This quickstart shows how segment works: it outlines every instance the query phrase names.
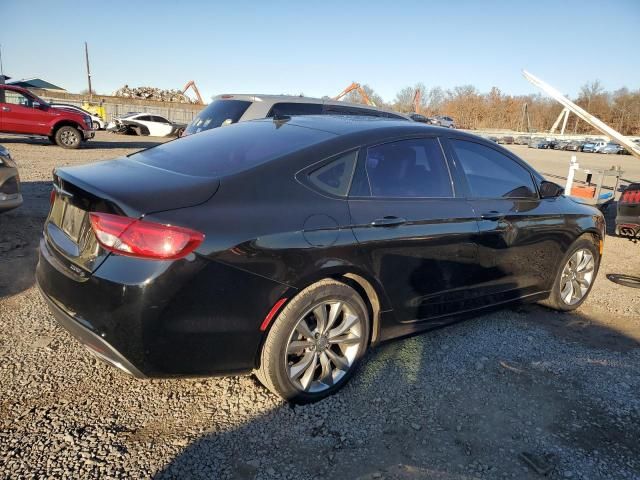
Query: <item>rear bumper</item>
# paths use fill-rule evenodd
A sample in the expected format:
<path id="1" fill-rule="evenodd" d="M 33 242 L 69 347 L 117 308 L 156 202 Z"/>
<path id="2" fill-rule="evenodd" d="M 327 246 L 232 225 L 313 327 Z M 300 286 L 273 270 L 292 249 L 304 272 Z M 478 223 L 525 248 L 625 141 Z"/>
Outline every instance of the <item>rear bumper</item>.
<path id="1" fill-rule="evenodd" d="M 74 317 L 67 312 L 52 299 L 43 292 L 38 281 L 37 283 L 41 294 L 58 323 L 79 341 L 92 353 L 102 361 L 123 371 L 138 378 L 146 378 L 146 375 L 141 372 L 111 345 L 98 335 L 93 329 L 89 322 L 78 317 Z"/>
<path id="2" fill-rule="evenodd" d="M 283 297 L 287 287 L 259 276 L 200 257 L 193 260 L 165 261 L 152 261 L 114 255 L 109 256 L 91 275 L 77 277 L 44 238 L 40 244 L 40 256 L 35 279 L 57 321 L 103 360 L 138 377 L 206 376 L 248 373 L 255 369 L 263 334 L 259 329 L 264 316 L 278 299 Z"/>

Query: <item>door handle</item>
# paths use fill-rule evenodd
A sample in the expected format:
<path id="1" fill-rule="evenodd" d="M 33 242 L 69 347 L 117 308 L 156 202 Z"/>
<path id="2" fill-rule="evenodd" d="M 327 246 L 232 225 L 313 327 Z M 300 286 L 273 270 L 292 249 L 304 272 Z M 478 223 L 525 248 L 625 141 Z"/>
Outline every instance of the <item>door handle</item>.
<path id="1" fill-rule="evenodd" d="M 11 110 L 10 107 L 3 106 L 2 108 L 2 112 L 3 111 L 7 112 Z"/>
<path id="2" fill-rule="evenodd" d="M 393 216 L 385 216 L 384 218 L 376 219 L 371 222 L 371 226 L 376 227 L 390 227 L 404 224 L 408 221 L 404 218 Z"/>
<path id="3" fill-rule="evenodd" d="M 504 215 L 497 211 L 491 211 L 480 215 L 481 220 L 498 221 L 504 218 Z"/>

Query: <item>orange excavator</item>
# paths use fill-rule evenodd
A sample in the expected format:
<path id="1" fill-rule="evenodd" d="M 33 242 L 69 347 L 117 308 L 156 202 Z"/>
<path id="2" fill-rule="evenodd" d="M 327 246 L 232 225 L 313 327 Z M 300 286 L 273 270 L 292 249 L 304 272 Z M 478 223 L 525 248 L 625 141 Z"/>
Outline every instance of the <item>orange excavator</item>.
<path id="1" fill-rule="evenodd" d="M 376 106 L 376 104 L 371 100 L 362 86 L 358 83 L 354 83 L 351 84 L 335 97 L 334 96 L 333 100 L 339 100 L 351 92 L 355 90 L 359 93 L 364 103 L 371 106 Z"/>
<path id="2" fill-rule="evenodd" d="M 188 88 L 192 88 L 195 94 L 199 104 L 204 104 L 204 102 L 196 85 L 194 81 L 195 80 L 191 80 L 183 87 L 182 92 L 184 94 L 190 89 Z"/>
<path id="3" fill-rule="evenodd" d="M 414 93 L 413 102 L 414 112 L 420 114 L 422 96 L 422 92 L 420 88 L 417 88 Z"/>

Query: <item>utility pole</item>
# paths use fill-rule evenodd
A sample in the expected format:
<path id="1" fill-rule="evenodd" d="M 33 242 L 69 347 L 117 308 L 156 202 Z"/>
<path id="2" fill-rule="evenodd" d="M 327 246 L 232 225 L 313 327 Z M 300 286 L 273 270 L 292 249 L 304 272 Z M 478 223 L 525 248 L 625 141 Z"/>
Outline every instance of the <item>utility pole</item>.
<path id="1" fill-rule="evenodd" d="M 5 84 L 5 80 L 3 68 L 2 57 L 2 46 L 0 43 L 0 84 Z"/>
<path id="2" fill-rule="evenodd" d="M 88 84 L 89 94 L 90 100 L 92 97 L 92 92 L 91 77 L 89 61 L 88 48 L 87 42 L 85 40 L 85 51 L 86 65 Z"/>

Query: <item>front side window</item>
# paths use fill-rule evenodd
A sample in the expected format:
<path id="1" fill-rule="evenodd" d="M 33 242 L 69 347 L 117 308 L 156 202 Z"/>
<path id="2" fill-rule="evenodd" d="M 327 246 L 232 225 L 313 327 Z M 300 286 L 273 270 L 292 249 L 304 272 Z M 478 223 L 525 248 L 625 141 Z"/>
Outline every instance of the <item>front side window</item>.
<path id="1" fill-rule="evenodd" d="M 309 179 L 311 183 L 320 189 L 328 193 L 340 196 L 346 196 L 349 189 L 355 166 L 357 157 L 357 150 L 343 155 L 309 174 Z"/>
<path id="2" fill-rule="evenodd" d="M 507 156 L 489 147 L 474 142 L 462 140 L 451 140 L 456 155 L 465 174 L 469 185 L 471 196 L 477 198 L 537 198 L 536 189 L 531 175 L 529 171 Z"/>
<path id="3" fill-rule="evenodd" d="M 368 148 L 365 167 L 370 187 L 371 195 L 375 197 L 401 197 L 409 198 L 438 197 L 454 197 L 448 168 L 438 140 L 434 138 L 424 138 L 398 141 Z"/>

